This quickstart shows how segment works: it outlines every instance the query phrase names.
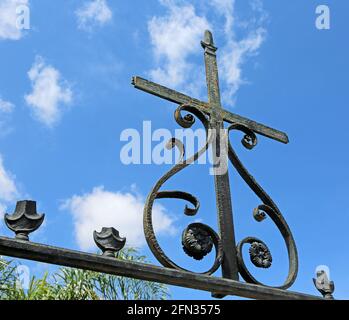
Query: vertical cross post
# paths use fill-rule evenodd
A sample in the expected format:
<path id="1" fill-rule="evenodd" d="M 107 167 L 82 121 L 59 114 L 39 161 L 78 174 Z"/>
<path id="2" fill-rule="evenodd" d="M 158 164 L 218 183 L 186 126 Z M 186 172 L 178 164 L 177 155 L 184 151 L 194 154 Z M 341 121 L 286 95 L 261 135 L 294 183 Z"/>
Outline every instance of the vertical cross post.
<path id="1" fill-rule="evenodd" d="M 206 75 L 209 105 L 211 110 L 210 117 L 210 128 L 215 134 L 215 142 L 212 149 L 213 155 L 213 164 L 218 165 L 220 170 L 215 169 L 214 173 L 216 197 L 216 202 L 218 214 L 218 221 L 223 249 L 224 253 L 222 265 L 222 277 L 238 281 L 238 271 L 235 239 L 229 178 L 227 167 L 227 161 L 226 136 L 223 131 L 224 127 L 220 94 L 218 72 L 216 54 L 217 49 L 214 45 L 212 33 L 206 30 L 204 41 L 200 42 L 205 50 L 204 54 L 205 58 Z"/>

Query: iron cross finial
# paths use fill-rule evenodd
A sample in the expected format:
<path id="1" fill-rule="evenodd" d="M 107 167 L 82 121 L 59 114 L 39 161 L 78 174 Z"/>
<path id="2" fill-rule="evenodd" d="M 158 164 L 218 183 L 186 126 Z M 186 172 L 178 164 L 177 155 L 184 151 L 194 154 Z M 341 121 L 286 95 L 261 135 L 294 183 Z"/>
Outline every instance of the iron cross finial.
<path id="1" fill-rule="evenodd" d="M 258 213 L 255 217 L 260 218 L 263 214 L 270 217 L 276 224 L 284 239 L 287 248 L 289 259 L 289 271 L 286 281 L 277 288 L 282 289 L 290 287 L 295 280 L 298 268 L 298 260 L 296 246 L 290 230 L 280 211 L 272 200 L 242 164 L 229 140 L 229 131 L 239 131 L 245 134 L 242 140 L 243 146 L 250 150 L 257 145 L 257 133 L 284 143 L 288 143 L 287 134 L 229 112 L 222 107 L 220 93 L 219 76 L 216 53 L 217 49 L 214 44 L 212 33 L 206 30 L 201 44 L 204 50 L 208 102 L 203 102 L 176 91 L 138 77 L 134 77 L 132 83 L 136 88 L 178 104 L 175 114 L 175 121 L 184 128 L 190 128 L 193 124 L 194 115 L 203 124 L 207 131 L 207 142 L 195 155 L 186 160 L 183 152 L 180 161 L 158 181 L 149 194 L 146 201 L 144 211 L 144 232 L 149 247 L 157 259 L 163 266 L 185 271 L 166 255 L 157 240 L 153 224 L 153 207 L 156 199 L 171 198 L 181 199 L 190 202 L 195 208 L 197 214 L 199 201 L 196 197 L 183 191 L 165 191 L 161 188 L 172 176 L 181 171 L 191 164 L 212 145 L 213 174 L 214 181 L 219 232 L 216 236 L 212 229 L 205 228 L 210 232 L 186 232 L 185 241 L 188 237 L 194 245 L 208 244 L 210 249 L 212 244 L 216 243 L 216 257 L 212 266 L 205 274 L 213 274 L 220 265 L 223 278 L 239 281 L 239 273 L 246 282 L 260 284 L 247 269 L 242 254 L 242 247 L 246 244 L 253 246 L 252 259 L 256 258 L 256 254 L 261 255 L 263 263 L 257 265 L 265 268 L 271 265 L 268 259 L 269 248 L 260 240 L 253 237 L 248 237 L 236 244 L 228 169 L 228 159 L 246 183 L 262 202 L 258 207 Z M 188 247 L 188 243 L 184 241 L 185 250 L 194 257 L 200 257 L 207 252 L 199 250 L 200 255 L 192 254 L 192 246 Z M 176 140 L 170 145 L 184 151 L 183 143 Z M 217 289 L 214 293 L 215 298 L 224 296 L 224 292 Z M 229 127 L 225 129 L 225 122 L 230 123 Z M 190 112 L 185 117 L 181 114 L 185 112 Z"/>

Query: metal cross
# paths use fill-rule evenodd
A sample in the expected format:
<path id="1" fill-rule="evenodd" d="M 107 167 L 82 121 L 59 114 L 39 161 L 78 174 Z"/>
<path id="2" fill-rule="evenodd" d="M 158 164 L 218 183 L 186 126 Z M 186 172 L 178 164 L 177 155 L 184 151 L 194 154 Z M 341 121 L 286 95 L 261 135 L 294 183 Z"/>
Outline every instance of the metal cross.
<path id="1" fill-rule="evenodd" d="M 215 188 L 220 236 L 210 227 L 201 223 L 192 223 L 184 231 L 182 235 L 183 250 L 196 260 L 200 260 L 215 248 L 216 256 L 213 266 L 205 273 L 195 273 L 182 268 L 169 259 L 162 250 L 156 240 L 152 224 L 152 209 L 154 200 L 164 198 L 175 198 L 185 200 L 192 204 L 194 208 L 185 207 L 184 213 L 189 216 L 195 215 L 200 208 L 199 199 L 183 191 L 160 191 L 162 184 L 188 165 L 180 161 L 158 181 L 148 196 L 145 204 L 143 222 L 146 237 L 149 247 L 163 267 L 127 260 L 118 259 L 116 254 L 124 247 L 126 241 L 113 226 L 105 227 L 99 232 L 94 232 L 93 237 L 96 244 L 102 251 L 102 255 L 92 254 L 30 242 L 29 235 L 40 227 L 44 219 L 44 214 L 37 214 L 36 201 L 18 201 L 14 214 L 5 214 L 5 223 L 16 235 L 14 239 L 0 236 L 0 255 L 3 255 L 47 263 L 145 280 L 212 292 L 216 298 L 231 295 L 257 299 L 323 299 L 316 296 L 286 291 L 295 281 L 298 268 L 297 250 L 290 230 L 282 214 L 273 201 L 242 164 L 229 141 L 229 130 L 235 129 L 246 134 L 242 141 L 245 148 L 252 149 L 257 142 L 255 132 L 284 143 L 288 143 L 287 135 L 281 132 L 224 110 L 221 105 L 216 55 L 216 51 L 211 32 L 206 31 L 202 45 L 205 51 L 206 74 L 208 91 L 208 102 L 203 102 L 162 86 L 138 77 L 133 78 L 134 87 L 181 105 L 176 109 L 176 121 L 184 127 L 192 121 L 177 115 L 181 110 L 192 112 L 203 124 L 214 132 L 213 138 L 208 136 L 203 153 L 212 143 L 214 165 L 223 161 L 223 166 L 227 166 L 227 153 L 231 163 L 250 188 L 263 203 L 253 210 L 253 218 L 260 222 L 269 216 L 279 230 L 285 242 L 289 259 L 289 271 L 286 281 L 281 286 L 271 287 L 260 283 L 247 269 L 242 254 L 243 245 L 250 244 L 249 252 L 251 261 L 258 268 L 270 268 L 272 261 L 271 252 L 263 241 L 254 237 L 246 237 L 235 247 L 235 240 L 229 180 L 228 173 L 214 170 Z M 333 299 L 334 284 L 323 271 L 317 273 L 317 279 L 313 279 L 314 283 L 324 299 Z M 221 265 L 223 278 L 212 276 Z M 226 131 L 221 131 L 224 127 L 224 122 L 233 123 Z M 239 273 L 245 282 L 238 281 Z M 228 144 L 229 148 L 221 147 Z"/>
<path id="2" fill-rule="evenodd" d="M 221 103 L 218 72 L 216 54 L 217 49 L 214 45 L 213 37 L 211 31 L 205 31 L 205 35 L 204 39 L 201 43 L 204 49 L 207 88 L 208 92 L 208 103 L 197 100 L 181 93 L 157 84 L 139 77 L 134 77 L 132 82 L 135 88 L 139 89 L 180 105 L 187 104 L 195 107 L 210 117 L 210 129 L 213 129 L 216 135 L 216 142 L 222 145 L 221 140 L 226 138 L 221 134 L 225 121 L 231 123 L 243 125 L 253 131 L 264 136 L 284 143 L 288 143 L 288 138 L 286 134 L 223 109 Z M 228 171 L 223 174 L 214 174 L 218 221 L 223 250 L 224 258 L 222 264 L 222 274 L 224 278 L 235 280 L 239 280 L 238 271 L 237 260 L 231 198 Z M 213 150 L 213 162 L 221 161 L 225 161 L 226 157 L 226 150 L 222 147 L 217 154 L 217 150 Z"/>

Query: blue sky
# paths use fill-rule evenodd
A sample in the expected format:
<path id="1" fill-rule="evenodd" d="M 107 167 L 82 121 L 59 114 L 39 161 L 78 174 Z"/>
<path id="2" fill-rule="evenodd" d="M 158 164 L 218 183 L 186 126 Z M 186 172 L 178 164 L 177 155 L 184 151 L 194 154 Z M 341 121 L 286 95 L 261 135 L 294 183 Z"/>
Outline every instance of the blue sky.
<path id="1" fill-rule="evenodd" d="M 145 244 L 142 232 L 142 207 L 146 196 L 154 184 L 170 167 L 166 165 L 125 165 L 119 160 L 122 143 L 119 136 L 124 129 L 133 128 L 141 131 L 144 120 L 152 120 L 152 129 L 167 128 L 174 131 L 178 126 L 173 119 L 175 105 L 134 89 L 131 84 L 131 76 L 138 75 L 206 100 L 202 49 L 200 45 L 204 30 L 209 27 L 215 34 L 224 108 L 289 133 L 290 143 L 286 145 L 261 137 L 257 148 L 250 152 L 238 147 L 242 160 L 279 206 L 293 233 L 299 252 L 299 274 L 292 290 L 315 294 L 311 279 L 318 265 L 327 265 L 336 284 L 336 298 L 349 298 L 346 292 L 349 282 L 346 267 L 349 253 L 343 246 L 348 240 L 349 219 L 347 206 L 349 170 L 346 143 L 349 137 L 347 126 L 349 92 L 346 86 L 349 69 L 348 21 L 349 5 L 345 0 L 245 1 L 241 0 L 187 1 L 78 1 L 0 0 L 0 210 L 12 213 L 17 200 L 30 198 L 37 201 L 39 211 L 47 213 L 44 226 L 32 236 L 33 241 L 82 250 L 95 251 L 91 231 L 102 226 L 114 226 L 156 264 Z M 281 237 L 270 220 L 259 224 L 252 219 L 252 210 L 260 203 L 231 168 L 231 187 L 237 241 L 249 236 L 258 236 L 267 243 L 273 255 L 273 266 L 265 271 L 251 269 L 265 284 L 280 285 L 287 275 L 287 254 Z M 212 256 L 201 262 L 193 261 L 182 252 L 180 241 L 182 231 L 193 218 L 183 217 L 183 202 L 161 200 L 156 208 L 155 218 L 161 245 L 179 265 L 202 272 L 212 260 Z M 213 181 L 206 166 L 196 165 L 187 169 L 169 182 L 165 189 L 173 188 L 193 193 L 202 203 L 197 219 L 217 229 Z M 15 26 L 13 8 L 21 3 L 30 7 L 30 30 L 18 30 Z M 315 8 L 326 3 L 331 11 L 331 30 L 317 30 Z M 211 298 L 208 293 L 171 287 L 172 297 L 178 299 Z M 32 273 L 39 273 L 50 267 L 33 263 Z M 0 230 L 3 235 L 11 235 L 2 224 Z"/>

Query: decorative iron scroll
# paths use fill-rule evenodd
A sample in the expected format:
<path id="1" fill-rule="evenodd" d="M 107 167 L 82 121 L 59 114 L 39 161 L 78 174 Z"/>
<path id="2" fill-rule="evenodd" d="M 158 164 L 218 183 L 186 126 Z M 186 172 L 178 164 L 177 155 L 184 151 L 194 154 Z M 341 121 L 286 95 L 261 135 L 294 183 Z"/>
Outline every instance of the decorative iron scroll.
<path id="1" fill-rule="evenodd" d="M 164 252 L 157 241 L 153 227 L 152 214 L 155 199 L 172 198 L 188 201 L 194 208 L 190 208 L 187 204 L 184 209 L 184 215 L 193 216 L 198 213 L 200 206 L 198 199 L 192 195 L 181 191 L 161 191 L 161 187 L 176 174 L 184 169 L 200 157 L 213 143 L 214 136 L 210 129 L 210 119 L 195 107 L 187 104 L 179 106 L 175 112 L 175 119 L 182 128 L 190 128 L 195 122 L 195 117 L 199 119 L 206 129 L 206 144 L 189 159 L 185 159 L 185 151 L 183 143 L 174 138 L 169 141 L 166 147 L 170 149 L 176 147 L 180 152 L 178 163 L 158 181 L 150 193 L 146 201 L 144 211 L 144 231 L 147 242 L 151 250 L 159 262 L 166 267 L 187 271 L 173 262 Z M 296 246 L 291 232 L 279 209 L 270 197 L 249 173 L 236 154 L 230 142 L 229 133 L 234 130 L 243 132 L 245 134 L 242 141 L 244 147 L 251 151 L 257 144 L 257 138 L 254 132 L 242 124 L 232 124 L 227 128 L 225 137 L 229 148 L 228 156 L 231 163 L 250 188 L 259 198 L 264 203 L 254 209 L 253 216 L 257 222 L 262 222 L 268 215 L 279 230 L 285 242 L 288 253 L 289 263 L 289 270 L 287 278 L 283 285 L 275 288 L 286 289 L 293 284 L 297 276 L 298 260 Z M 216 252 L 216 256 L 213 266 L 203 274 L 212 274 L 220 267 L 223 257 L 222 248 L 219 235 L 209 226 L 202 224 L 191 224 L 183 231 L 182 242 L 184 251 L 196 260 L 200 260 L 209 253 L 214 245 Z M 246 237 L 237 246 L 237 257 L 239 272 L 246 282 L 264 285 L 254 278 L 247 268 L 243 258 L 242 249 L 245 244 L 250 244 L 250 257 L 253 264 L 260 268 L 270 268 L 272 261 L 272 257 L 268 247 L 262 240 L 252 237 Z M 183 111 L 190 112 L 182 117 Z"/>
<path id="2" fill-rule="evenodd" d="M 253 210 L 253 216 L 257 222 L 261 222 L 268 216 L 271 218 L 279 230 L 285 242 L 288 252 L 289 266 L 289 270 L 287 278 L 283 285 L 278 286 L 277 288 L 286 289 L 290 287 L 294 282 L 296 278 L 298 270 L 298 258 L 296 246 L 292 234 L 288 225 L 277 206 L 270 197 L 247 170 L 239 159 L 232 146 L 229 139 L 229 159 L 239 174 L 250 188 L 259 198 L 264 203 Z M 251 238 L 249 237 L 242 240 L 237 247 L 237 255 L 239 267 L 239 272 L 246 282 L 263 285 L 255 279 L 248 270 L 243 260 L 242 249 L 243 245 L 247 243 L 251 244 L 251 247 L 259 246 L 258 253 L 250 249 L 251 260 L 254 261 L 264 255 L 268 256 L 270 254 L 268 247 L 264 243 L 264 242 L 256 238 Z M 228 129 L 228 133 L 232 130 L 237 130 L 242 132 L 245 134 L 242 140 L 243 146 L 250 150 L 251 150 L 257 145 L 258 141 L 255 133 L 243 125 L 233 124 Z M 271 263 L 271 255 L 269 256 L 270 263 L 261 265 L 254 263 L 257 267 L 270 267 Z"/>
<path id="3" fill-rule="evenodd" d="M 200 150 L 188 159 L 185 159 L 185 149 L 183 143 L 174 138 L 169 141 L 166 147 L 169 149 L 176 147 L 180 151 L 180 156 L 177 164 L 158 181 L 148 196 L 145 204 L 143 221 L 145 237 L 149 247 L 157 259 L 163 266 L 180 270 L 188 271 L 174 263 L 164 252 L 160 246 L 156 238 L 153 226 L 152 217 L 152 210 L 155 199 L 172 198 L 184 200 L 192 204 L 194 208 L 190 208 L 186 205 L 183 213 L 188 216 L 192 216 L 196 215 L 200 208 L 200 204 L 197 198 L 188 193 L 180 191 L 160 191 L 163 184 L 176 174 L 184 169 L 200 157 L 208 148 L 212 140 L 212 136 L 208 128 L 209 123 L 207 117 L 199 110 L 189 105 L 180 105 L 175 112 L 175 119 L 179 125 L 185 128 L 190 128 L 195 122 L 194 115 L 199 119 L 206 129 L 206 143 Z M 197 238 L 201 233 L 200 237 L 205 234 L 204 242 L 212 242 L 216 251 L 216 255 L 215 260 L 211 268 L 202 274 L 213 274 L 219 267 L 221 263 L 223 255 L 220 239 L 216 232 L 208 226 L 203 224 L 197 224 L 195 231 L 189 227 L 184 231 L 183 240 L 183 246 L 186 252 L 191 253 L 193 257 L 203 256 L 206 254 L 204 246 L 199 245 L 200 240 Z M 183 117 L 182 114 L 183 111 L 188 111 L 189 113 Z M 191 230 L 191 234 L 192 240 L 189 239 L 189 234 L 185 234 Z"/>

